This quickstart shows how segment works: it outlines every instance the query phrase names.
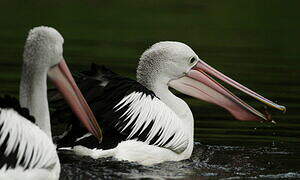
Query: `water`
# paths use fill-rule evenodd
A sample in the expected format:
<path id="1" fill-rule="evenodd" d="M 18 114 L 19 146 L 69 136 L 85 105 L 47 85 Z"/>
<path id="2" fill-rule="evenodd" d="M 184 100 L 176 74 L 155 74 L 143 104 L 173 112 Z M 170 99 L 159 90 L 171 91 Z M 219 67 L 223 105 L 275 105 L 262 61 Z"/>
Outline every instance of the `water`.
<path id="1" fill-rule="evenodd" d="M 142 166 L 135 163 L 123 162 L 117 161 L 112 158 L 105 158 L 96 160 L 86 157 L 80 157 L 68 154 L 68 155 L 61 153 L 60 158 L 63 163 L 62 168 L 62 179 L 68 179 L 77 178 L 81 179 L 88 178 L 121 178 L 136 179 L 151 178 L 158 179 L 162 178 L 171 179 L 182 179 L 205 178 L 226 179 L 259 178 L 267 178 L 271 179 L 280 178 L 300 178 L 300 170 L 299 166 L 300 160 L 300 151 L 299 147 L 289 144 L 284 143 L 270 146 L 256 145 L 245 144 L 241 146 L 235 145 L 204 145 L 200 143 L 195 143 L 195 149 L 192 157 L 188 160 L 177 162 L 166 162 L 152 166 Z"/>
<path id="2" fill-rule="evenodd" d="M 198 177 L 209 178 L 229 178 L 234 179 L 246 177 L 257 178 L 299 178 L 300 164 L 299 158 L 300 126 L 299 120 L 300 82 L 300 70 L 299 31 L 300 25 L 298 9 L 300 3 L 295 0 L 287 2 L 278 0 L 270 1 L 255 0 L 251 1 L 228 0 L 223 2 L 210 0 L 196 1 L 189 0 L 185 1 L 158 0 L 146 1 L 123 1 L 67 0 L 63 1 L 55 0 L 50 1 L 20 0 L 2 0 L 0 8 L 0 94 L 11 94 L 17 96 L 21 69 L 21 63 L 23 47 L 28 30 L 35 26 L 48 25 L 57 28 L 65 38 L 64 55 L 72 71 L 79 71 L 87 68 L 91 62 L 102 64 L 123 75 L 134 78 L 138 59 L 142 52 L 154 43 L 163 40 L 173 40 L 185 42 L 190 45 L 199 56 L 211 65 L 225 74 L 277 103 L 287 106 L 287 113 L 283 114 L 275 110 L 270 110 L 277 124 L 253 122 L 241 122 L 234 119 L 225 110 L 210 104 L 178 94 L 182 98 L 191 106 L 195 119 L 195 140 L 202 143 L 196 145 L 191 159 L 179 162 L 168 162 L 150 167 L 146 167 L 126 162 L 117 162 L 112 159 L 93 160 L 89 158 L 60 154 L 62 165 L 62 179 L 74 177 L 78 179 L 84 179 L 88 177 L 113 178 L 125 177 L 130 178 L 155 177 L 181 178 L 186 177 L 194 178 Z M 261 110 L 265 108 L 256 101 L 242 93 L 232 89 L 233 92 L 256 108 Z M 53 134 L 58 134 L 64 129 L 64 125 L 59 122 L 52 122 Z"/>

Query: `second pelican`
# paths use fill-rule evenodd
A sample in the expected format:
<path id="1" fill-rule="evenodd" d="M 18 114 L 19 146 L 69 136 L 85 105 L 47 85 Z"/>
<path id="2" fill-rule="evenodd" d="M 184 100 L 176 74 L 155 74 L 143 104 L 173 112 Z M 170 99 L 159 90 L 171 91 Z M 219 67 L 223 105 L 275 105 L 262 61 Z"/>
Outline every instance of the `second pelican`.
<path id="1" fill-rule="evenodd" d="M 285 111 L 285 107 L 278 105 L 256 93 L 226 76 L 210 66 L 198 57 L 197 55 L 190 47 L 183 43 L 167 41 L 157 43 L 144 52 L 141 56 L 137 70 L 137 81 L 123 77 L 101 66 L 93 65 L 90 71 L 83 72 L 77 79 L 80 88 L 95 114 L 99 123 L 103 129 L 103 140 L 101 144 L 96 143 L 91 136 L 81 129 L 79 124 L 73 124 L 72 127 L 59 142 L 59 146 L 70 145 L 83 145 L 92 148 L 96 147 L 107 150 L 94 150 L 79 146 L 75 147 L 75 151 L 79 154 L 91 156 L 95 158 L 109 156 L 113 156 L 121 160 L 135 161 L 141 164 L 149 165 L 165 161 L 177 161 L 189 158 L 191 156 L 194 144 L 194 120 L 192 112 L 186 102 L 179 98 L 170 91 L 169 87 L 188 95 L 220 106 L 228 110 L 236 119 L 244 121 L 259 120 L 269 120 L 266 116 L 253 108 L 209 76 L 212 75 L 270 106 L 280 110 Z"/>

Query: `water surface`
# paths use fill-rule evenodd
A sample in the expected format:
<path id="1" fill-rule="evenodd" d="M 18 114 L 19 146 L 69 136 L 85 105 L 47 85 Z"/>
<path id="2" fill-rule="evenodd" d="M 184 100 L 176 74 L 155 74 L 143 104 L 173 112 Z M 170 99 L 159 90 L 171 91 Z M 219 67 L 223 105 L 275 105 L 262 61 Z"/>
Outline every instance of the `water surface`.
<path id="1" fill-rule="evenodd" d="M 112 158 L 105 158 L 96 160 L 86 157 L 80 157 L 73 155 L 60 153 L 60 158 L 63 163 L 62 168 L 62 179 L 68 179 L 77 178 L 81 179 L 100 178 L 117 178 L 136 179 L 151 178 L 158 179 L 162 178 L 171 179 L 206 179 L 210 178 L 219 179 L 233 179 L 254 178 L 258 179 L 293 178 L 300 178 L 300 171 L 299 167 L 300 159 L 300 151 L 299 147 L 292 144 L 283 143 L 279 144 L 274 144 L 270 146 L 258 145 L 219 145 L 204 145 L 196 142 L 194 152 L 190 159 L 178 162 L 166 162 L 151 166 L 142 166 L 135 163 L 131 163 L 124 161 L 120 162 Z"/>
<path id="2" fill-rule="evenodd" d="M 35 26 L 46 25 L 55 27 L 65 37 L 64 56 L 73 71 L 78 71 L 88 68 L 91 62 L 102 64 L 123 75 L 135 78 L 135 70 L 139 57 L 143 51 L 156 42 L 164 40 L 174 40 L 184 42 L 191 46 L 200 57 L 217 69 L 241 83 L 272 100 L 287 107 L 287 113 L 283 114 L 275 110 L 269 110 L 277 124 L 253 122 L 241 122 L 236 120 L 224 110 L 213 105 L 178 94 L 187 101 L 193 112 L 195 119 L 195 140 L 202 143 L 196 145 L 192 158 L 181 162 L 168 162 L 150 167 L 139 166 L 133 163 L 123 162 L 119 163 L 112 159 L 93 160 L 89 158 L 76 157 L 72 155 L 60 154 L 62 165 L 62 179 L 67 179 L 73 177 L 80 179 L 87 177 L 114 178 L 126 177 L 131 178 L 154 177 L 164 177 L 173 178 L 177 177 L 232 178 L 250 177 L 257 178 L 299 178 L 299 157 L 300 127 L 299 118 L 300 82 L 299 17 L 298 9 L 299 5 L 298 1 L 262 1 L 258 0 L 248 1 L 231 0 L 222 2 L 209 0 L 197 1 L 188 0 L 184 1 L 159 0 L 145 1 L 125 1 L 67 0 L 63 1 L 55 0 L 51 1 L 19 0 L 2 0 L 0 10 L 0 94 L 11 94 L 17 96 L 20 76 L 23 46 L 28 30 Z M 232 89 L 237 95 L 258 109 L 265 109 L 260 103 L 242 93 Z M 52 122 L 54 134 L 58 134 L 65 128 L 60 122 Z"/>

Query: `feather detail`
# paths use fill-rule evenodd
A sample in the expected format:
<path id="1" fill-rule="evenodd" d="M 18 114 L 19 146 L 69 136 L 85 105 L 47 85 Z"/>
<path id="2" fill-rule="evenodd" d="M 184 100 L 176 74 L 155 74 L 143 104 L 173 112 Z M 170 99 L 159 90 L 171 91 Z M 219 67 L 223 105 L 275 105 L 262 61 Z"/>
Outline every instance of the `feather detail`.
<path id="1" fill-rule="evenodd" d="M 13 109 L 17 112 L 22 116 L 33 123 L 35 123 L 35 119 L 34 117 L 30 115 L 29 110 L 27 108 L 23 108 L 21 107 L 19 102 L 16 98 L 6 95 L 4 97 L 0 97 L 0 108 L 5 109 Z"/>
<path id="2" fill-rule="evenodd" d="M 175 152 L 181 152 L 185 150 L 188 144 L 189 135 L 185 134 L 183 129 L 184 125 L 175 112 L 164 103 L 150 90 L 138 82 L 129 78 L 123 77 L 111 71 L 103 66 L 92 64 L 91 70 L 76 74 L 75 78 L 81 91 L 88 102 L 98 121 L 101 127 L 105 128 L 103 132 L 104 136 L 102 143 L 99 146 L 91 137 L 82 139 L 79 143 L 74 141 L 87 133 L 77 121 L 72 121 L 72 127 L 68 135 L 58 141 L 58 146 L 64 147 L 66 143 L 70 146 L 77 145 L 83 145 L 92 148 L 110 149 L 115 147 L 121 142 L 130 139 L 135 139 L 146 143 L 152 145 L 168 148 Z M 72 113 L 68 108 L 66 112 L 67 105 L 55 108 L 58 116 L 67 112 Z M 59 103 L 52 102 L 51 105 Z M 71 117 L 70 120 L 77 117 Z"/>
<path id="3" fill-rule="evenodd" d="M 25 170 L 34 168 L 47 169 L 52 169 L 55 167 L 59 166 L 59 162 L 55 146 L 46 134 L 38 127 L 29 121 L 12 109 L 0 109 L 1 112 L 0 117 L 0 151 L 2 151 L 0 157 L 0 169 L 4 168 L 7 169 L 21 167 Z"/>
<path id="4" fill-rule="evenodd" d="M 170 149 L 176 152 L 182 152 L 187 146 L 188 142 L 188 138 L 185 134 L 181 127 L 183 127 L 182 122 L 174 112 L 166 105 L 157 98 L 140 92 L 132 92 L 132 93 L 123 98 L 114 108 L 116 112 L 121 110 L 127 108 L 120 118 L 120 121 L 123 117 L 127 117 L 122 121 L 125 122 L 125 126 L 121 127 L 122 132 L 130 128 L 130 133 L 127 138 L 128 139 L 134 138 L 136 134 L 140 134 L 146 131 L 147 127 L 152 126 L 149 132 L 147 132 L 147 138 L 145 142 L 149 144 L 151 143 L 157 146 L 162 146 Z M 153 139 L 156 137 L 156 140 Z M 154 140 L 154 142 L 151 141 Z"/>

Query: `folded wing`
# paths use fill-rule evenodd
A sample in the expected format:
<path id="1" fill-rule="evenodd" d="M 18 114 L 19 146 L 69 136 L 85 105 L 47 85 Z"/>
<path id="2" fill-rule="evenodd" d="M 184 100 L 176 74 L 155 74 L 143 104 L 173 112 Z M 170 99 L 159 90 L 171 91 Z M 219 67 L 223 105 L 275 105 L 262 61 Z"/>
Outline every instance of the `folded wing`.
<path id="1" fill-rule="evenodd" d="M 113 140 L 115 140 L 114 146 L 116 146 L 119 142 L 130 139 L 134 139 L 158 146 L 166 147 L 175 151 L 182 151 L 187 145 L 188 140 L 181 127 L 183 127 L 177 115 L 152 92 L 136 81 L 131 79 L 120 76 L 104 67 L 93 64 L 91 70 L 80 73 L 75 77 L 80 89 L 87 100 L 98 121 L 104 132 L 104 136 L 101 148 Z M 79 125 L 73 124 L 72 129 L 78 129 Z M 78 139 L 81 137 L 71 138 L 67 136 L 64 136 L 70 140 Z M 58 97 L 54 95 L 55 99 L 56 105 L 59 102 Z M 56 110 L 61 110 L 66 106 L 61 106 Z M 68 133 L 73 135 L 78 134 L 71 131 Z M 66 113 L 66 109 L 64 109 L 62 112 Z M 85 135 L 82 132 L 80 136 Z M 62 113 L 54 113 L 58 115 Z"/>

